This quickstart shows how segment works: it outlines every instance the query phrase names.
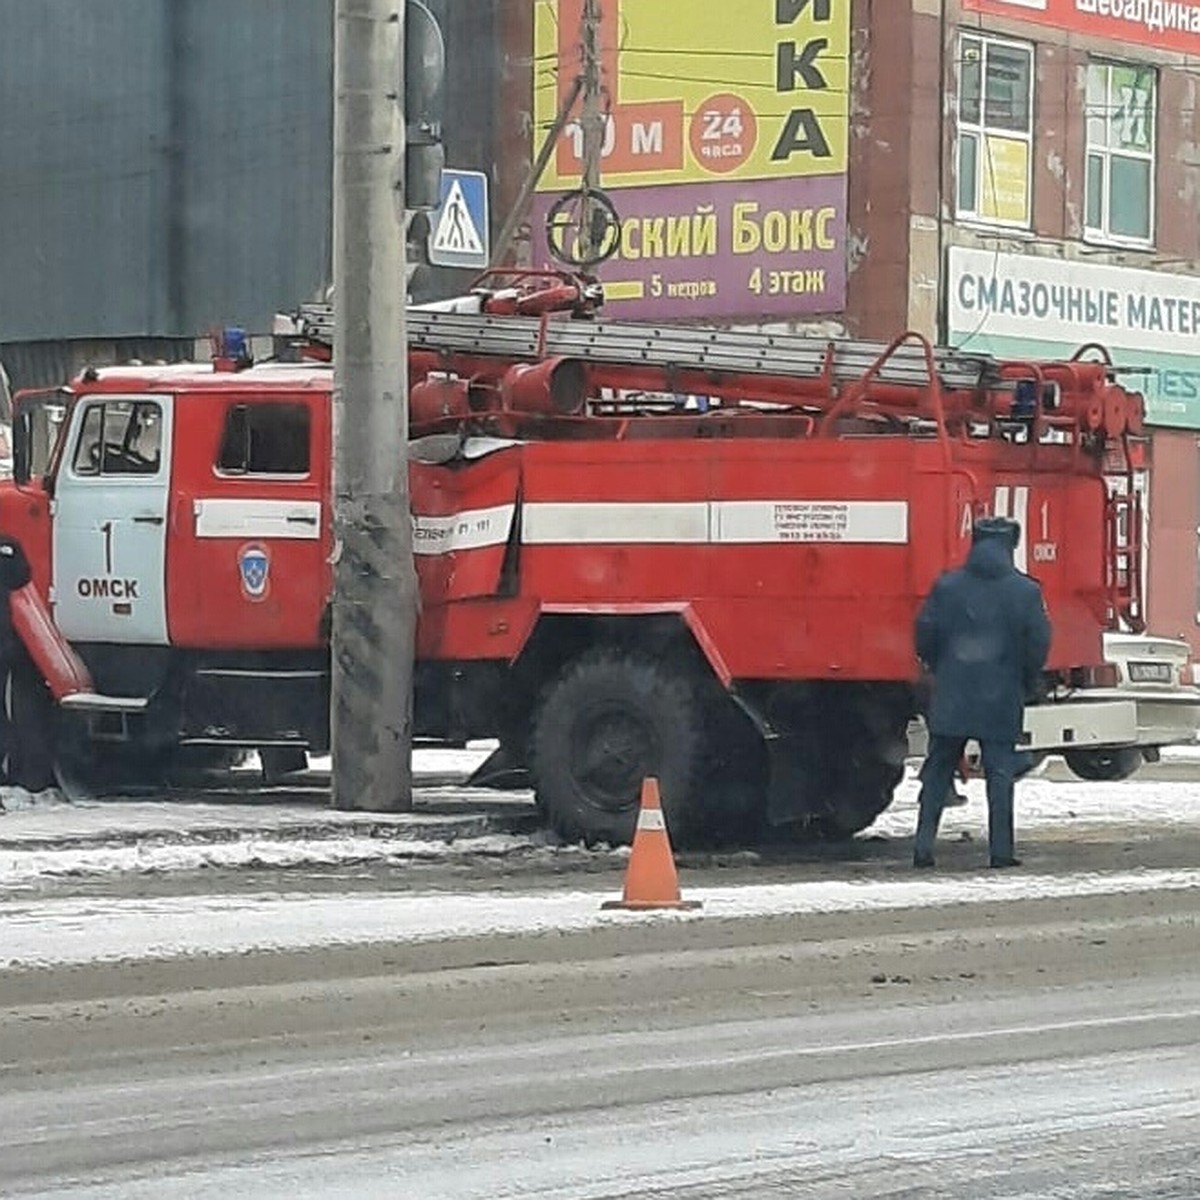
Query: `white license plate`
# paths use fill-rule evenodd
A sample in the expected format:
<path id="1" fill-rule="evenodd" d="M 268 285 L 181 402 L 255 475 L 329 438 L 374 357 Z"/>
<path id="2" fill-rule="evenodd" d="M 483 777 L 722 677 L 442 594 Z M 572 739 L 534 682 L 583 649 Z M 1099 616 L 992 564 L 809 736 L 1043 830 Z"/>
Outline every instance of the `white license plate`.
<path id="1" fill-rule="evenodd" d="M 1161 683 L 1170 684 L 1175 682 L 1174 669 L 1170 663 L 1156 663 L 1134 662 L 1129 664 L 1129 673 L 1130 681 L 1134 683 Z"/>

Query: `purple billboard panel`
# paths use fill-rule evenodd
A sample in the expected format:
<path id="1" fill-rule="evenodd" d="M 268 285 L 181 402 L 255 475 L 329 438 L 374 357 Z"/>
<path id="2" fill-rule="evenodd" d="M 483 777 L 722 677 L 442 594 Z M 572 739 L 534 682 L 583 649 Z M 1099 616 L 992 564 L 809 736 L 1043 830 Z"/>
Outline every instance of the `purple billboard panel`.
<path id="1" fill-rule="evenodd" d="M 787 319 L 838 313 L 844 309 L 846 288 L 846 176 L 839 175 L 756 181 L 735 181 L 622 188 L 609 193 L 621 218 L 622 233 L 619 252 L 598 270 L 606 290 L 606 309 L 613 317 L 658 320 L 734 320 Z M 548 248 L 545 218 L 557 195 L 537 195 L 532 214 L 534 266 L 555 265 Z"/>

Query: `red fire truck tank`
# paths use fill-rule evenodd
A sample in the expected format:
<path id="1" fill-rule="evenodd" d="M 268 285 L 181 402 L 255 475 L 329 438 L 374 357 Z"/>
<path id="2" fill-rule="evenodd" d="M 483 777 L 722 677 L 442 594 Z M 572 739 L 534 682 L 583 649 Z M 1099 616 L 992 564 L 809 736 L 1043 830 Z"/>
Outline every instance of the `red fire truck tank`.
<path id="1" fill-rule="evenodd" d="M 545 817 L 566 837 L 627 841 L 643 776 L 659 776 L 672 834 L 683 841 L 791 824 L 842 834 L 864 828 L 889 802 L 907 752 L 906 730 L 922 701 L 911 633 L 915 611 L 940 571 L 962 562 L 977 515 L 1010 514 L 1023 528 L 1017 563 L 1041 582 L 1055 630 L 1045 689 L 1048 701 L 1087 684 L 1103 669 L 1102 631 L 1138 621 L 1140 564 L 1135 491 L 1112 484 L 1131 473 L 1131 444 L 1141 431 L 1142 398 L 1121 388 L 1108 361 L 1008 362 L 934 347 L 912 334 L 889 346 L 693 328 L 659 328 L 598 320 L 592 284 L 538 274 L 487 282 L 464 300 L 410 312 L 413 535 L 421 593 L 415 707 L 418 737 L 500 739 L 503 766 L 530 777 Z M 327 749 L 331 423 L 328 310 L 302 309 L 284 362 L 90 369 L 61 394 L 62 425 L 45 466 L 30 462 L 37 398 L 19 398 L 17 479 L 0 493 L 0 528 L 24 543 L 57 627 L 89 669 L 96 694 L 57 689 L 75 753 L 85 739 L 109 759 L 122 744 L 165 761 L 181 746 Z M 1060 709 L 1074 739 L 1088 720 L 1085 705 Z"/>

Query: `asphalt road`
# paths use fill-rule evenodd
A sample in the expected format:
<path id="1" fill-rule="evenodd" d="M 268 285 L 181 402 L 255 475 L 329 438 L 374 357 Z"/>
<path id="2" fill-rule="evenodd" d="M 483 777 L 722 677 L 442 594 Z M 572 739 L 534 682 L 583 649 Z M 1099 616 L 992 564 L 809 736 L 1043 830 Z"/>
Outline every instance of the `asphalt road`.
<path id="1" fill-rule="evenodd" d="M 0 974 L 0 1195 L 84 1197 L 488 1197 L 785 1197 L 1156 1198 L 1200 1196 L 1200 894 L 1177 892 L 897 911 L 614 929 L 595 932 L 124 965 L 89 965 Z"/>

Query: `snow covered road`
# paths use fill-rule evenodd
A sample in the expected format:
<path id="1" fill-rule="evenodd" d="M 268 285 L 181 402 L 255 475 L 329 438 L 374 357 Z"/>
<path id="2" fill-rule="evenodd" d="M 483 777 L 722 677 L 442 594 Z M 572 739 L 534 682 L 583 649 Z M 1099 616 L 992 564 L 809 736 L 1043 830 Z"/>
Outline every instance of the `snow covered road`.
<path id="1" fill-rule="evenodd" d="M 744 1200 L 927 1197 L 1191 1200 L 1200 1171 L 1200 977 L 1197 973 L 1195 891 L 1089 896 L 1073 907 L 1051 899 L 823 914 L 789 922 L 762 920 L 625 927 L 617 954 L 577 937 L 476 943 L 468 960 L 395 956 L 395 948 L 311 960 L 299 979 L 238 985 L 228 964 L 203 964 L 180 976 L 170 961 L 123 970 L 87 999 L 73 969 L 47 971 L 42 1001 L 11 1003 L 11 983 L 0 972 L 0 1039 L 8 1048 L 0 1098 L 0 1193 L 68 1200 L 208 1198 L 487 1200 L 533 1196 L 556 1200 Z"/>
<path id="2" fill-rule="evenodd" d="M 808 1197 L 1195 1200 L 1200 1166 L 1200 785 L 1176 780 L 1090 786 L 1035 778 L 1019 789 L 1020 872 L 987 871 L 982 786 L 946 818 L 936 873 L 913 873 L 908 858 L 917 786 L 910 779 L 871 834 L 834 850 L 685 860 L 680 876 L 699 913 L 623 914 L 599 908 L 619 890 L 624 853 L 555 846 L 531 832 L 470 834 L 442 824 L 460 801 L 447 792 L 415 817 L 358 819 L 301 805 L 34 805 L 0 820 L 0 1194 L 81 1199 L 205 1197 L 624 1200 L 767 1200 Z"/>

